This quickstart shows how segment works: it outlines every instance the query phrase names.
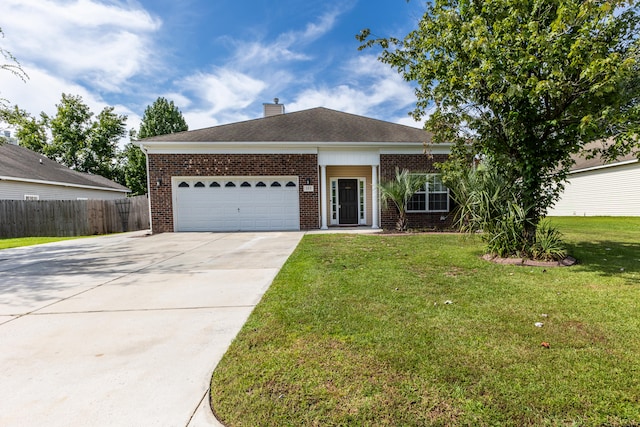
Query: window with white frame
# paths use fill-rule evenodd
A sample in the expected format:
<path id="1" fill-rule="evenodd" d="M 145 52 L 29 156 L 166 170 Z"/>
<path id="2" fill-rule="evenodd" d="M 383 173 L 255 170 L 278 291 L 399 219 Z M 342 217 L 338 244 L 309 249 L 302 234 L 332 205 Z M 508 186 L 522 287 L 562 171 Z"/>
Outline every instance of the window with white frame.
<path id="1" fill-rule="evenodd" d="M 407 207 L 408 212 L 449 212 L 449 190 L 442 182 L 439 175 L 433 174 L 429 174 L 425 185 L 418 191 L 414 194 L 408 202 Z"/>
<path id="2" fill-rule="evenodd" d="M 35 195 L 25 194 L 24 196 L 24 200 L 27 201 L 35 201 L 39 200 L 39 195 Z"/>

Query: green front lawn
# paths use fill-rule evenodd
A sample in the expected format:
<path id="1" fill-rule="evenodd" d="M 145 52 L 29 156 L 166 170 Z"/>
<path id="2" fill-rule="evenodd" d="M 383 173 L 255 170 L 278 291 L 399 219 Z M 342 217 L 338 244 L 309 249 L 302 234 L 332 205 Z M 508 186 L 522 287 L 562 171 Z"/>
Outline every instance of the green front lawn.
<path id="1" fill-rule="evenodd" d="M 29 246 L 60 241 L 65 240 L 75 239 L 80 237 L 75 236 L 73 237 L 35 237 L 13 238 L 4 238 L 0 239 L 0 250 L 5 249 L 25 246 Z"/>
<path id="2" fill-rule="evenodd" d="M 307 235 L 292 255 L 214 372 L 212 383 L 212 407 L 220 419 L 229 426 L 304 426 L 355 425 L 390 426 L 457 425 L 640 425 L 640 218 L 553 218 L 553 222 L 566 235 L 571 253 L 582 262 L 568 269 L 495 265 L 481 260 L 482 242 L 462 235 L 434 234 L 404 236 L 364 235 Z"/>

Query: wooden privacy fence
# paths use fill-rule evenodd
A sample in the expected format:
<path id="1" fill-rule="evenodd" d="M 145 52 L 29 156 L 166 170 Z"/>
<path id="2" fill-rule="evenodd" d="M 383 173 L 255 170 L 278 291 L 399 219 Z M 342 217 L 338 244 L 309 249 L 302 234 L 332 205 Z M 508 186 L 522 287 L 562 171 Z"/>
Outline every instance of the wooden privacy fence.
<path id="1" fill-rule="evenodd" d="M 44 236 L 75 236 L 105 234 L 128 231 L 150 229 L 148 198 L 144 195 L 124 199 L 106 200 L 78 200 L 42 201 L 0 200 L 0 238 Z"/>

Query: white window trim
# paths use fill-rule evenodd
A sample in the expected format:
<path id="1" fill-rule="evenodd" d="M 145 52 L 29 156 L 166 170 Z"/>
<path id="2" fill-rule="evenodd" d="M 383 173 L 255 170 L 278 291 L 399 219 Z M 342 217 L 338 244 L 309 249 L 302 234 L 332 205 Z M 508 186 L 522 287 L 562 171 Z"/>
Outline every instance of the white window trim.
<path id="1" fill-rule="evenodd" d="M 407 213 L 443 213 L 450 212 L 450 191 L 445 185 L 446 191 L 447 199 L 447 205 L 446 210 L 429 210 L 429 199 L 428 182 L 426 182 L 423 188 L 424 191 L 415 192 L 417 193 L 415 194 L 424 192 L 425 196 L 425 210 L 411 210 L 407 209 Z M 438 177 L 442 174 L 430 173 L 421 175 L 426 175 L 429 178 L 433 176 Z M 434 191 L 433 194 L 444 194 L 444 192 L 440 191 Z"/>
<path id="2" fill-rule="evenodd" d="M 27 201 L 35 201 L 39 200 L 39 195 L 28 194 L 24 194 L 24 200 Z"/>
<path id="3" fill-rule="evenodd" d="M 357 180 L 358 189 L 357 187 L 358 213 L 358 225 L 367 225 L 367 200 L 366 177 L 331 177 L 329 187 L 329 196 L 330 200 L 329 205 L 329 216 L 331 225 L 340 225 L 339 220 L 340 216 L 338 207 L 339 203 L 338 180 L 352 179 Z M 360 203 L 360 195 L 361 191 L 364 191 L 364 202 L 362 207 Z M 336 189 L 335 196 L 331 190 L 335 184 Z M 333 218 L 333 210 L 335 206 L 336 212 L 336 218 Z"/>

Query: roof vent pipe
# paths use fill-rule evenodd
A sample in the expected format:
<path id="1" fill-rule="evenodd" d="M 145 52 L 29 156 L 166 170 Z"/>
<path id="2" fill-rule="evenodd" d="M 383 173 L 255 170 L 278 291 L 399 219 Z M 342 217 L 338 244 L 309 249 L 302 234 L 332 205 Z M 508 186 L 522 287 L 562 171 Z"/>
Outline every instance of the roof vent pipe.
<path id="1" fill-rule="evenodd" d="M 268 117 L 277 115 L 281 115 L 285 113 L 285 108 L 283 104 L 279 104 L 279 100 L 278 98 L 274 98 L 274 102 L 273 104 L 265 103 L 263 104 L 264 112 L 264 117 Z"/>

